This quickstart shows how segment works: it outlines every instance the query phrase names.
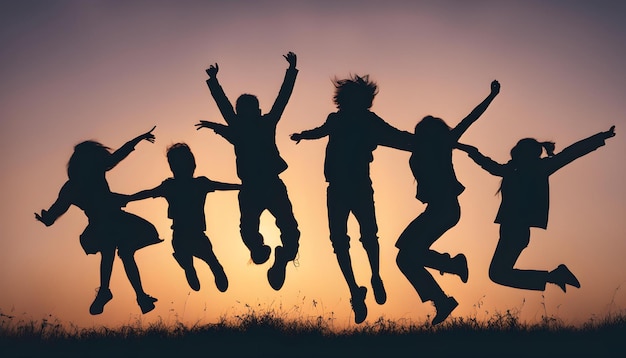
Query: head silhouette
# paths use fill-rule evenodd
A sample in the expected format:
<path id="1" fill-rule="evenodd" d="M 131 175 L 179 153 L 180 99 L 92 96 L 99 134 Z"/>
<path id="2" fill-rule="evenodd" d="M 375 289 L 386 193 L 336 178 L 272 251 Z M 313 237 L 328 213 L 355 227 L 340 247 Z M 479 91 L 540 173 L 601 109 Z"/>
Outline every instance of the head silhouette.
<path id="1" fill-rule="evenodd" d="M 82 181 L 102 175 L 108 169 L 107 162 L 111 155 L 110 149 L 98 142 L 90 140 L 79 143 L 74 147 L 74 151 L 68 163 L 67 168 L 68 176 L 70 180 L 78 181 Z"/>
<path id="2" fill-rule="evenodd" d="M 553 142 L 539 142 L 533 138 L 525 138 L 518 141 L 516 145 L 510 150 L 511 158 L 514 162 L 521 163 L 526 163 L 540 158 L 544 149 L 545 149 L 548 156 L 550 157 L 554 155 L 554 148 L 555 146 Z"/>
<path id="3" fill-rule="evenodd" d="M 434 143 L 441 142 L 446 138 L 450 131 L 450 127 L 440 118 L 434 117 L 429 115 L 425 117 L 420 121 L 416 124 L 414 133 L 415 133 L 414 139 L 416 143 L 421 144 L 430 144 Z"/>
<path id="4" fill-rule="evenodd" d="M 354 75 L 345 79 L 335 79 L 333 83 L 336 89 L 333 101 L 339 110 L 365 110 L 371 108 L 374 98 L 378 92 L 378 88 L 376 83 L 369 80 L 369 75 L 362 76 Z"/>
<path id="5" fill-rule="evenodd" d="M 167 157 L 170 168 L 175 178 L 193 177 L 196 165 L 194 156 L 187 144 L 183 143 L 175 143 L 168 148 L 167 153 Z"/>
<path id="6" fill-rule="evenodd" d="M 246 118 L 256 118 L 261 116 L 261 111 L 258 99 L 256 96 L 249 94 L 243 94 L 238 97 L 236 104 L 236 109 L 237 115 Z"/>

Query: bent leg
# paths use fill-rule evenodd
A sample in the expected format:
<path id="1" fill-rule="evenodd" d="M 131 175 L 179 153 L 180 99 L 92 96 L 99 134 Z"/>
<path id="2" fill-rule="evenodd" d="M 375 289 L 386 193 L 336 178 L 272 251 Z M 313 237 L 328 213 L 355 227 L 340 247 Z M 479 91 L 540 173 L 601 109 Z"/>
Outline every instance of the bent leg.
<path id="1" fill-rule="evenodd" d="M 256 188 L 249 188 L 244 185 L 238 196 L 240 208 L 240 231 L 243 242 L 250 251 L 253 261 L 257 264 L 261 264 L 267 261 L 271 250 L 268 246 L 264 244 L 264 239 L 259 230 L 260 224 L 260 217 L 262 213 L 266 208 L 263 202 L 263 196 L 262 189 Z"/>
<path id="2" fill-rule="evenodd" d="M 489 276 L 492 281 L 498 284 L 515 288 L 544 291 L 548 276 L 548 271 L 515 269 L 514 266 L 524 248 L 526 248 L 530 239 L 530 231 L 529 227 L 500 225 L 500 237 L 493 257 L 489 269 Z"/>

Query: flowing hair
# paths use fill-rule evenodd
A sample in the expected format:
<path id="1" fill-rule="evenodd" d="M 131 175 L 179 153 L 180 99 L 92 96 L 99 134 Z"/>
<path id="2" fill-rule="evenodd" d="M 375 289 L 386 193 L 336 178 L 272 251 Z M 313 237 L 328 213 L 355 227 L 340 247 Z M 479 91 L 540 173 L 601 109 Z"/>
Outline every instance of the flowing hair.
<path id="1" fill-rule="evenodd" d="M 333 83 L 336 89 L 333 97 L 333 101 L 338 109 L 345 109 L 349 106 L 353 109 L 368 109 L 372 106 L 374 98 L 378 93 L 378 88 L 377 84 L 369 79 L 369 75 L 362 76 L 352 75 L 348 78 L 344 79 L 334 79 Z"/>

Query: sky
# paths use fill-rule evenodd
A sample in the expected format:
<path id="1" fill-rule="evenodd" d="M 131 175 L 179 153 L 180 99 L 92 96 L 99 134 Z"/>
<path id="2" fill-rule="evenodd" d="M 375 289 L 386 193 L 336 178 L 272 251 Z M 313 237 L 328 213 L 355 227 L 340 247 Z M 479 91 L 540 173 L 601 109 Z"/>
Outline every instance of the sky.
<path id="1" fill-rule="evenodd" d="M 456 174 L 467 190 L 460 196 L 461 220 L 432 246 L 436 250 L 467 256 L 470 275 L 465 285 L 455 276 L 433 274 L 446 293 L 460 301 L 452 316 L 485 318 L 508 309 L 530 323 L 547 316 L 575 324 L 626 309 L 626 269 L 623 258 L 626 247 L 626 142 L 622 131 L 626 122 L 626 90 L 625 3 L 610 1 L 278 1 L 0 1 L 0 161 L 0 215 L 0 312 L 23 319 L 53 317 L 82 326 L 153 322 L 211 323 L 251 310 L 271 310 L 295 318 L 325 317 L 339 328 L 354 326 L 349 293 L 331 248 L 327 224 L 323 167 L 326 139 L 293 143 L 289 134 L 320 126 L 334 109 L 332 79 L 367 74 L 380 86 L 372 110 L 398 129 L 410 131 L 426 115 L 438 116 L 453 127 L 489 94 L 491 80 L 498 79 L 502 91 L 480 119 L 461 138 L 498 162 L 507 162 L 512 146 L 523 137 L 555 141 L 557 153 L 570 144 L 615 125 L 617 135 L 598 149 L 551 175 L 551 206 L 548 229 L 531 229 L 531 241 L 518 260 L 517 267 L 550 270 L 564 262 L 581 281 L 581 289 L 569 288 L 566 294 L 552 284 L 542 292 L 503 287 L 490 281 L 487 272 L 498 238 L 498 225 L 493 223 L 500 202 L 499 181 L 458 151 L 453 157 Z M 288 65 L 282 56 L 290 50 L 297 54 L 299 73 L 291 99 L 277 127 L 276 143 L 289 168 L 282 174 L 302 233 L 298 265 L 288 265 L 286 282 L 280 292 L 271 289 L 265 275 L 273 260 L 254 266 L 239 234 L 237 192 L 229 191 L 208 193 L 206 204 L 207 233 L 230 281 L 228 292 L 218 292 L 207 264 L 195 260 L 202 290 L 193 292 L 172 256 L 170 223 L 164 198 L 131 202 L 125 209 L 152 222 L 165 242 L 138 251 L 135 255 L 146 292 L 159 299 L 156 310 L 142 316 L 119 259 L 115 261 L 111 286 L 114 297 L 99 317 L 87 313 L 98 286 L 99 256 L 84 254 L 78 240 L 87 223 L 84 213 L 74 206 L 50 228 L 34 220 L 33 212 L 50 207 L 67 178 L 66 165 L 75 144 L 93 138 L 114 149 L 156 125 L 156 143 L 141 142 L 132 154 L 106 175 L 112 191 L 128 194 L 154 187 L 171 175 L 164 155 L 169 144 L 186 141 L 196 156 L 196 173 L 218 181 L 238 183 L 233 146 L 209 130 L 197 131 L 193 125 L 200 120 L 224 122 L 206 86 L 206 67 L 218 62 L 220 82 L 232 102 L 242 93 L 257 94 L 263 112 L 269 111 Z M 376 304 L 370 287 L 366 301 L 370 323 L 381 317 L 401 322 L 424 322 L 436 314 L 433 305 L 421 301 L 395 264 L 397 236 L 426 207 L 415 198 L 415 181 L 408 167 L 409 153 L 378 147 L 371 168 L 379 230 L 381 273 L 389 298 L 384 305 Z M 350 218 L 351 251 L 357 282 L 369 287 L 370 272 L 354 219 Z M 260 229 L 272 248 L 281 243 L 272 216 L 264 212 Z"/>

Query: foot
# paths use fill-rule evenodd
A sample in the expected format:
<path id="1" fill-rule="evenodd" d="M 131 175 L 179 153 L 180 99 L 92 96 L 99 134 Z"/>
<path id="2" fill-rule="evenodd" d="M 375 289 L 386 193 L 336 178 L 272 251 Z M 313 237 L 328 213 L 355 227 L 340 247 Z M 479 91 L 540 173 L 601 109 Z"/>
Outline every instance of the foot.
<path id="1" fill-rule="evenodd" d="M 439 302 L 435 302 L 435 307 L 437 312 L 435 316 L 432 321 L 432 325 L 436 325 L 444 321 L 450 314 L 458 305 L 458 302 L 452 297 L 446 297 L 445 299 Z"/>
<path id="2" fill-rule="evenodd" d="M 570 285 L 580 289 L 580 284 L 578 280 L 572 272 L 563 264 L 561 264 L 554 270 L 549 273 L 550 277 L 550 282 L 556 284 L 566 293 L 566 285 Z"/>
<path id="3" fill-rule="evenodd" d="M 355 315 L 355 323 L 360 324 L 366 319 L 367 315 L 367 307 L 365 304 L 365 299 L 367 291 L 367 287 L 361 286 L 356 291 L 352 293 L 352 296 L 350 301 Z"/>
<path id="4" fill-rule="evenodd" d="M 385 303 L 387 298 L 386 292 L 381 278 L 379 277 L 381 276 L 375 276 L 377 277 L 372 277 L 371 282 L 374 293 L 375 299 L 376 302 L 381 305 Z"/>
<path id="5" fill-rule="evenodd" d="M 102 314 L 105 304 L 109 302 L 113 297 L 113 296 L 109 288 L 98 288 L 96 297 L 91 305 L 89 309 L 90 314 L 95 315 Z"/>
<path id="6" fill-rule="evenodd" d="M 220 292 L 224 292 L 227 290 L 228 286 L 228 280 L 226 275 L 222 267 L 220 265 L 220 267 L 216 269 L 213 273 L 214 273 L 215 281 L 216 286 Z"/>
<path id="7" fill-rule="evenodd" d="M 286 273 L 286 266 L 288 262 L 287 258 L 284 254 L 282 245 L 275 248 L 275 259 L 274 263 L 267 273 L 268 280 L 271 287 L 275 290 L 280 290 L 284 284 Z"/>
<path id="8" fill-rule="evenodd" d="M 140 307 L 143 314 L 147 313 L 151 311 L 155 308 L 154 302 L 158 301 L 157 299 L 148 295 L 144 293 L 144 294 L 137 297 L 137 302 Z"/>
<path id="9" fill-rule="evenodd" d="M 469 274 L 468 269 L 467 260 L 464 254 L 459 254 L 452 258 L 452 262 L 455 268 L 455 273 L 459 276 L 463 283 L 467 283 Z"/>
<path id="10" fill-rule="evenodd" d="M 268 245 L 264 245 L 259 248 L 253 251 L 251 251 L 251 257 L 253 262 L 258 265 L 258 264 L 262 264 L 266 262 L 269 258 L 270 257 L 271 249 Z"/>

